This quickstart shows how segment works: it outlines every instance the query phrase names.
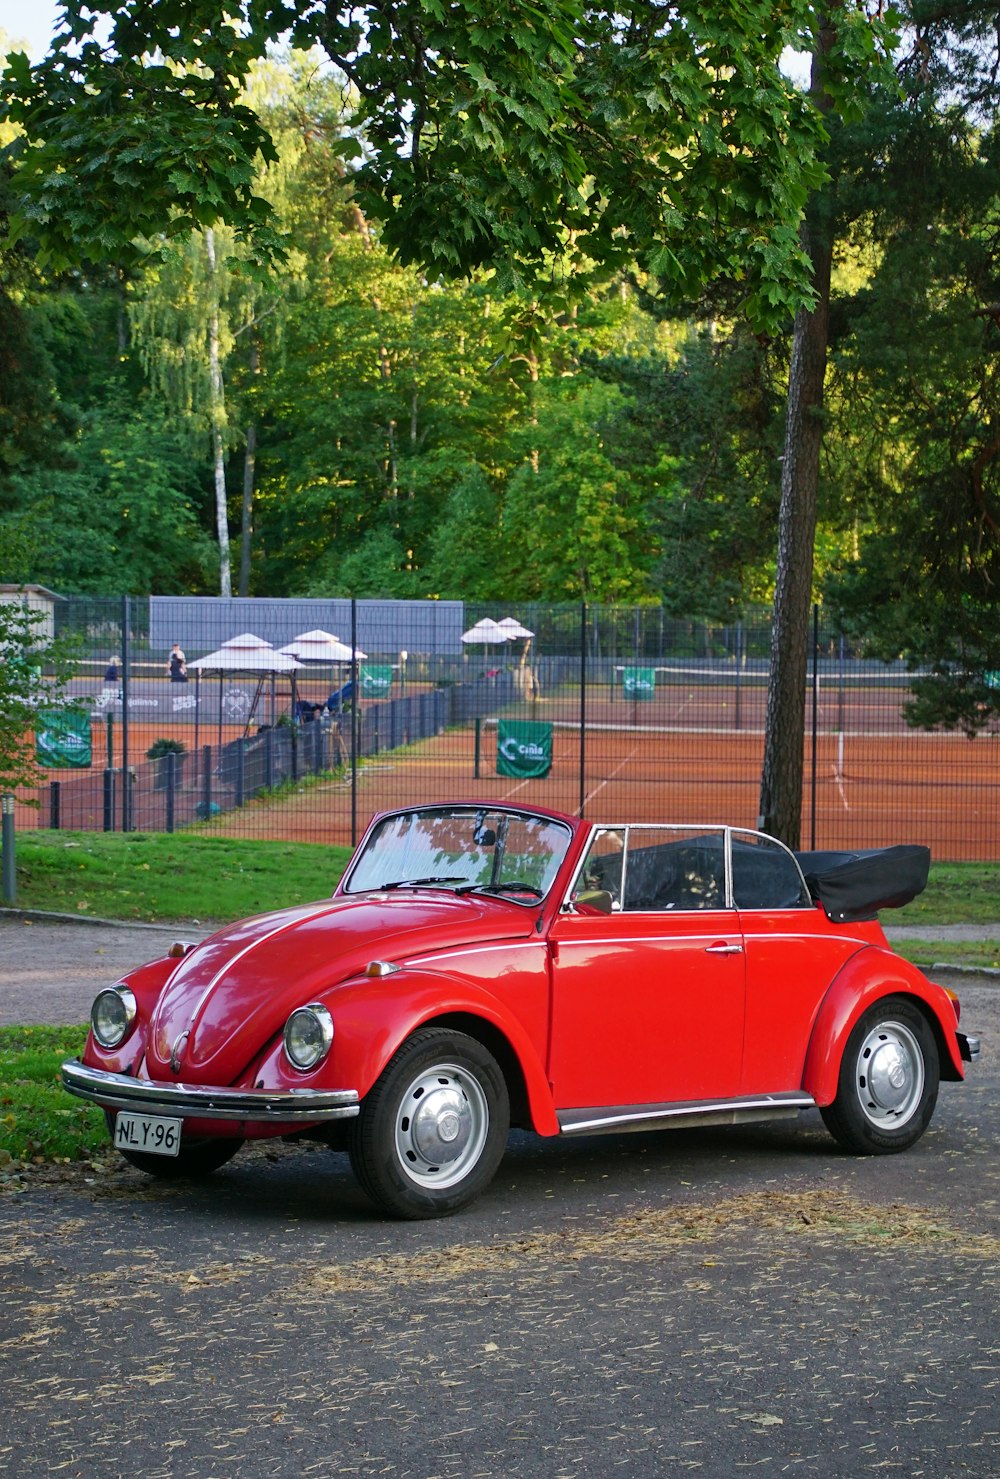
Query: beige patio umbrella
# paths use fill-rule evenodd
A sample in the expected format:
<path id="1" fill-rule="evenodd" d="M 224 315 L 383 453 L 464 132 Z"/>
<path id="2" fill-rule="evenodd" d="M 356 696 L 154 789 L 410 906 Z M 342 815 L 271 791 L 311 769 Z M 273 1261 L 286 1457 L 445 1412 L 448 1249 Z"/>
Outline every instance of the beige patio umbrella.
<path id="1" fill-rule="evenodd" d="M 218 672 L 220 680 L 219 725 L 219 742 L 221 746 L 222 720 L 223 716 L 222 683 L 225 675 L 242 674 L 257 677 L 257 688 L 246 718 L 245 733 L 255 711 L 265 681 L 271 676 L 271 721 L 273 725 L 275 714 L 275 680 L 277 675 L 288 673 L 291 678 L 292 695 L 294 703 L 294 673 L 304 666 L 293 656 L 277 650 L 268 642 L 252 633 L 246 632 L 228 640 L 217 650 L 187 664 L 189 670 L 194 669 L 196 676 L 195 731 L 195 750 L 198 746 L 200 678 L 202 672 L 211 673 Z"/>

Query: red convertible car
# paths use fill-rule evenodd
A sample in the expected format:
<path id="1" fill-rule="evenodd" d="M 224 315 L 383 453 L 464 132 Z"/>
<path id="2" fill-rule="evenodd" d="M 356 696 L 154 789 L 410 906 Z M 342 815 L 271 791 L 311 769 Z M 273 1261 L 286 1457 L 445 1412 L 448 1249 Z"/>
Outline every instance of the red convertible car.
<path id="1" fill-rule="evenodd" d="M 905 903 L 926 883 L 929 852 L 904 846 L 870 853 L 794 853 L 767 835 L 725 826 L 606 825 L 504 804 L 456 803 L 404 809 L 375 817 L 332 898 L 244 920 L 137 970 L 95 999 L 84 1057 L 63 1064 L 64 1087 L 105 1110 L 113 1142 L 129 1162 L 154 1175 L 200 1174 L 223 1165 L 248 1138 L 307 1136 L 348 1152 L 359 1182 L 378 1206 L 399 1217 L 420 1218 L 452 1213 L 480 1193 L 497 1171 L 511 1124 L 548 1136 L 741 1123 L 819 1108 L 832 1136 L 854 1153 L 888 1153 L 911 1147 L 932 1119 L 940 1079 L 961 1080 L 980 1043 L 959 1030 L 959 1000 L 892 951 L 877 920 L 877 909 Z"/>

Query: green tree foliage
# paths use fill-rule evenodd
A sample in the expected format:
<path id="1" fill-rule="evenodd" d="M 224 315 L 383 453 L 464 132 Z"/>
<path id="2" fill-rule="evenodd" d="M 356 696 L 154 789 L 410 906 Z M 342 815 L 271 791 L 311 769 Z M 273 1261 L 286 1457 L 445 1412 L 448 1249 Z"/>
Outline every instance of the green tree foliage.
<path id="1" fill-rule="evenodd" d="M 20 787 L 36 784 L 38 771 L 35 764 L 33 730 L 39 705 L 58 706 L 62 701 L 62 691 L 70 675 L 66 643 L 54 642 L 45 635 L 45 617 L 16 596 L 7 595 L 0 603 L 0 771 L 0 792 L 11 792 Z"/>
<path id="2" fill-rule="evenodd" d="M 201 496 L 188 446 L 169 422 L 146 402 L 130 404 L 124 388 L 85 416 L 71 445 L 72 465 L 61 469 L 38 469 L 17 480 L 18 509 L 0 520 L 2 537 L 21 531 L 26 547 L 19 561 L 7 562 L 9 579 L 38 581 L 62 592 L 105 594 L 119 592 L 171 594 L 211 586 L 215 561 L 213 547 L 196 514 Z"/>
<path id="3" fill-rule="evenodd" d="M 139 242 L 228 221 L 261 260 L 280 254 L 273 212 L 257 185 L 257 161 L 276 157 L 272 135 L 243 93 L 252 66 L 282 34 L 303 51 L 317 45 L 351 83 L 356 134 L 343 145 L 357 160 L 361 205 L 384 221 L 386 243 L 403 258 L 449 276 L 495 266 L 512 282 L 566 268 L 614 272 L 636 262 L 673 293 L 686 294 L 715 274 L 740 282 L 750 313 L 772 320 L 809 294 L 805 259 L 797 241 L 798 219 L 809 189 L 819 182 L 820 118 L 778 70 L 782 50 L 812 29 L 809 0 L 656 8 L 637 1 L 613 12 L 575 0 L 514 0 L 513 5 L 470 0 L 443 10 L 434 0 L 404 0 L 342 9 L 334 0 L 187 0 L 183 6 L 135 0 L 113 5 L 67 0 L 65 25 L 47 58 L 32 69 L 23 54 L 10 58 L 4 89 L 7 111 L 24 131 L 13 147 L 18 194 L 14 233 L 34 235 L 52 263 L 138 258 Z M 849 95 L 872 47 L 864 17 L 845 10 L 831 90 Z"/>
<path id="4" fill-rule="evenodd" d="M 617 468 L 643 488 L 650 531 L 658 548 L 650 585 L 669 613 L 681 616 L 699 615 L 722 622 L 735 620 L 745 608 L 768 599 L 773 571 L 773 532 L 777 509 L 781 405 L 780 367 L 766 345 L 736 326 L 727 331 L 714 325 L 688 331 L 670 355 L 615 355 L 586 361 L 600 377 L 628 392 L 607 441 Z"/>
<path id="5" fill-rule="evenodd" d="M 509 480 L 505 496 L 503 522 L 505 542 L 516 555 L 499 574 L 505 594 L 516 600 L 626 602 L 650 597 L 649 572 L 657 549 L 644 518 L 644 491 L 631 472 L 616 466 L 607 443 L 621 400 L 620 390 L 579 377 L 543 384 L 535 400 L 535 423 L 520 432 L 520 441 L 531 451 Z"/>
<path id="6" fill-rule="evenodd" d="M 996 120 L 997 87 L 984 8 L 964 6 L 949 11 L 955 30 L 945 33 L 941 22 L 919 32 L 906 96 L 872 111 L 850 188 L 857 211 L 856 237 L 874 265 L 868 280 L 842 305 L 836 379 L 851 431 L 840 443 L 839 469 L 860 523 L 858 557 L 829 582 L 828 593 L 848 627 L 887 660 L 903 655 L 918 676 L 908 717 L 913 724 L 959 727 L 973 734 L 1000 716 L 1000 434 L 1000 134 Z"/>

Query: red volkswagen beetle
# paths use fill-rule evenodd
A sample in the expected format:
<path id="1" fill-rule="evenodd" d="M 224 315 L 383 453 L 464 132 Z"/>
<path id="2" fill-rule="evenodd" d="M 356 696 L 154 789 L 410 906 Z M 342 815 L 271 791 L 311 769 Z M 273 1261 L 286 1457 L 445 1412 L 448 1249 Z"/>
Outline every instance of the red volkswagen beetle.
<path id="1" fill-rule="evenodd" d="M 961 1080 L 980 1043 L 959 1030 L 959 1001 L 889 949 L 876 910 L 909 901 L 925 884 L 930 854 L 918 846 L 854 853 L 795 854 L 767 835 L 725 826 L 598 825 L 548 811 L 464 802 L 395 810 L 374 819 L 332 898 L 241 921 L 141 968 L 96 997 L 84 1056 L 63 1066 L 65 1088 L 104 1109 L 115 1145 L 130 1162 L 153 1175 L 201 1174 L 223 1165 L 247 1139 L 304 1135 L 348 1152 L 360 1183 L 378 1207 L 413 1219 L 452 1213 L 483 1191 L 500 1164 L 511 1123 L 550 1137 L 790 1117 L 817 1106 L 835 1139 L 855 1153 L 889 1153 L 911 1147 L 931 1121 L 940 1079 Z"/>

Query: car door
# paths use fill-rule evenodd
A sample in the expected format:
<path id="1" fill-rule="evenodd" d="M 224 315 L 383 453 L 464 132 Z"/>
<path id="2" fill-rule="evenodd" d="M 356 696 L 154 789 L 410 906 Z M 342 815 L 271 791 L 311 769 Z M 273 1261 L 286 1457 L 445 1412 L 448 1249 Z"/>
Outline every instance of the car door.
<path id="1" fill-rule="evenodd" d="M 551 930 L 552 1014 L 549 1069 L 557 1109 L 661 1104 L 729 1097 L 738 1092 L 741 1072 L 745 987 L 743 942 L 736 910 L 727 906 L 724 830 L 632 826 L 600 832 L 582 866 L 573 893 Z"/>

